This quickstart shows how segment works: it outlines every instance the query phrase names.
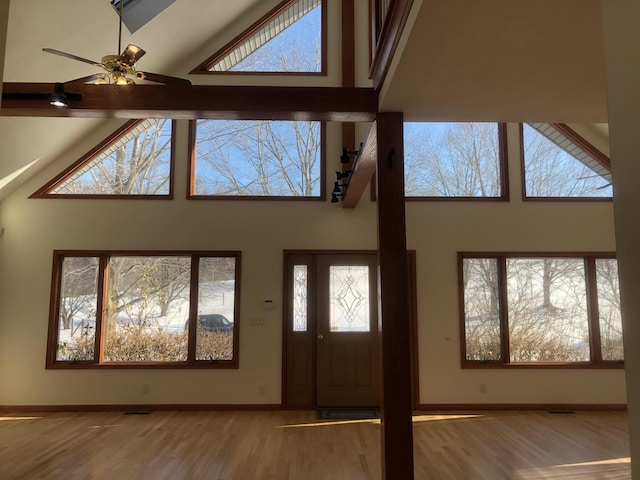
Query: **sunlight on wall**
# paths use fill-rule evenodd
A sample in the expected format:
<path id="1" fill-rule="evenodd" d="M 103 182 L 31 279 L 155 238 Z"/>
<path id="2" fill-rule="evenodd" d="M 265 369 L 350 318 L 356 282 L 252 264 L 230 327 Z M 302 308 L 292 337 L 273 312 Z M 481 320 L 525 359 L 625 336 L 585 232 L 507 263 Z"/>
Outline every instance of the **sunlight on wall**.
<path id="1" fill-rule="evenodd" d="M 4 178 L 0 179 L 0 191 L 8 184 L 39 161 L 41 157 L 39 158 L 35 160 L 27 165 L 17 170 Z"/>

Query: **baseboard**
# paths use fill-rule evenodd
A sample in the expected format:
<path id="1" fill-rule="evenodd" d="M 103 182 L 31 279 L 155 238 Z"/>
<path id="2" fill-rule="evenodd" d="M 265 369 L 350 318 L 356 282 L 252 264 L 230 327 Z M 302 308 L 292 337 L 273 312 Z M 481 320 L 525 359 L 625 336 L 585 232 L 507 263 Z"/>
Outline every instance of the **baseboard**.
<path id="1" fill-rule="evenodd" d="M 551 403 L 547 404 L 541 403 L 532 404 L 528 403 L 511 403 L 455 404 L 418 404 L 415 409 L 418 411 L 430 411 L 493 410 L 542 410 L 565 411 L 603 411 L 610 410 L 620 411 L 627 410 L 627 404 L 559 404 Z"/>
<path id="2" fill-rule="evenodd" d="M 284 409 L 283 404 L 110 404 L 98 405 L 92 404 L 90 405 L 0 405 L 0 413 L 9 412 L 120 412 L 163 411 L 275 411 Z M 627 404 L 554 404 L 504 403 L 462 404 L 448 403 L 446 404 L 419 404 L 414 408 L 415 413 L 424 412 L 447 411 L 510 410 L 542 410 L 565 411 L 627 411 Z"/>
<path id="3" fill-rule="evenodd" d="M 156 411 L 274 411 L 283 409 L 282 404 L 115 404 L 95 405 L 0 405 L 0 412 L 116 412 L 120 411 L 127 412 Z"/>

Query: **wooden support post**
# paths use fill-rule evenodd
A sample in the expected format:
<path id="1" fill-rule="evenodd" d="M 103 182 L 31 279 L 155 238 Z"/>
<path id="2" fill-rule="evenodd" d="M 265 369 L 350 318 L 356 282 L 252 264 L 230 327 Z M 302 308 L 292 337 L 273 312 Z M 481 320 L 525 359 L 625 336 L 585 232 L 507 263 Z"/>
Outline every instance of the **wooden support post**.
<path id="1" fill-rule="evenodd" d="M 382 426 L 382 478 L 386 480 L 414 480 L 412 420 L 410 316 L 408 296 L 408 281 L 404 191 L 403 123 L 402 113 L 378 113 L 377 118 L 377 203 L 378 209 L 379 317 L 381 336 L 382 380 L 381 410 Z"/>

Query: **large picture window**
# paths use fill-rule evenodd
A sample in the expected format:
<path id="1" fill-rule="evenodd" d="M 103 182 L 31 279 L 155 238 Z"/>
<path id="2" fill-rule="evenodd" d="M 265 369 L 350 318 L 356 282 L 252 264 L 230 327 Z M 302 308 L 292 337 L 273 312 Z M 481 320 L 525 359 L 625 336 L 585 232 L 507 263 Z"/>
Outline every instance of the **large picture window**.
<path id="1" fill-rule="evenodd" d="M 238 252 L 151 253 L 147 254 L 120 252 L 54 252 L 53 294 L 47 361 L 48 367 L 103 366 L 119 367 L 146 366 L 238 366 L 238 319 L 240 256 Z"/>
<path id="2" fill-rule="evenodd" d="M 461 299 L 463 343 L 463 364 L 467 366 L 478 365 L 565 365 L 614 364 L 623 362 L 622 335 L 616 259 L 608 256 L 490 255 L 460 254 Z"/>
<path id="3" fill-rule="evenodd" d="M 193 150 L 191 155 L 190 196 L 194 198 L 240 198 L 257 199 L 264 198 L 287 199 L 324 199 L 323 124 L 316 121 L 281 121 L 263 120 L 257 121 L 235 120 L 198 120 L 192 123 L 192 140 Z"/>
<path id="4" fill-rule="evenodd" d="M 508 198 L 506 175 L 505 125 L 494 123 L 450 123 L 428 122 L 404 122 L 405 179 L 405 195 L 407 199 L 451 198 L 456 199 L 504 199 Z"/>

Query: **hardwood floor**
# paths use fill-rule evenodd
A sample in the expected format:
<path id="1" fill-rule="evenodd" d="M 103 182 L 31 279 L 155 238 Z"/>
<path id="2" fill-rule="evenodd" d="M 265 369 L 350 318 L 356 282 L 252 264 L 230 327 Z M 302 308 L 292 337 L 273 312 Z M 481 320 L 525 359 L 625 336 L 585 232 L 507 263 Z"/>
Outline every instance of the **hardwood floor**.
<path id="1" fill-rule="evenodd" d="M 0 480 L 106 479 L 113 480 L 145 479 L 162 480 L 202 479 L 263 480 L 297 479 L 304 480 L 351 480 L 380 478 L 380 424 L 373 421 L 318 421 L 314 411 L 217 412 L 156 412 L 145 415 L 128 415 L 121 412 L 85 413 L 0 414 Z M 556 414 L 540 411 L 458 413 L 414 415 L 415 479 L 528 480 L 539 479 L 588 480 L 630 479 L 630 469 L 626 412 L 578 412 L 574 414 Z"/>

